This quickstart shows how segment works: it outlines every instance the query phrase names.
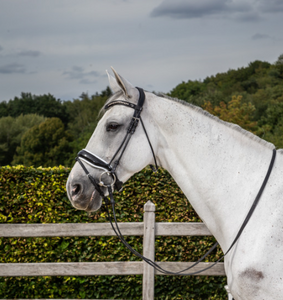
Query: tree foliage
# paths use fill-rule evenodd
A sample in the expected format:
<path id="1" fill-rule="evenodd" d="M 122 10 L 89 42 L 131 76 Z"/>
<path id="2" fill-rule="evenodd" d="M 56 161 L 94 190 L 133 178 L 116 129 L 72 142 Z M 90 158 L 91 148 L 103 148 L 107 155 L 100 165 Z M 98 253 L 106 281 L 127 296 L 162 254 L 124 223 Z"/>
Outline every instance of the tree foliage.
<path id="1" fill-rule="evenodd" d="M 283 54 L 281 54 L 278 58 L 278 59 L 275 64 L 275 67 L 278 72 L 278 77 L 282 79 L 283 79 Z"/>
<path id="2" fill-rule="evenodd" d="M 68 129 L 70 133 L 73 137 L 73 140 L 70 145 L 73 150 L 70 154 L 69 159 L 66 165 L 72 165 L 77 154 L 79 150 L 85 147 L 95 128 L 97 124 L 99 119 L 99 115 L 100 111 L 104 104 L 111 94 L 111 90 L 108 86 L 105 90 L 100 93 L 102 94 L 97 94 L 90 96 L 84 92 L 79 99 L 75 99 L 72 101 L 67 101 L 65 104 L 67 112 L 70 117 L 70 121 L 68 125 Z"/>
<path id="3" fill-rule="evenodd" d="M 265 116 L 261 118 L 261 136 L 265 139 L 273 143 L 278 148 L 283 148 L 283 96 L 276 98 L 276 100 L 272 100 L 268 103 Z"/>
<path id="4" fill-rule="evenodd" d="M 183 82 L 175 87 L 169 94 L 170 96 L 178 98 L 200 106 L 204 105 L 204 103 L 210 101 L 213 106 L 218 105 L 222 102 L 228 103 L 233 95 L 242 95 L 244 100 L 254 94 L 259 89 L 263 89 L 283 83 L 270 75 L 269 72 L 274 69 L 274 65 L 269 64 L 268 62 L 263 62 L 256 60 L 258 61 L 251 62 L 247 67 L 243 67 L 236 70 L 229 70 L 224 73 L 219 73 L 215 75 L 207 77 L 202 81 L 193 81 L 189 80 L 187 83 Z"/>
<path id="5" fill-rule="evenodd" d="M 218 116 L 224 120 L 235 123 L 269 141 L 274 143 L 276 147 L 283 147 L 282 129 L 283 61 L 283 54 L 272 64 L 267 62 L 256 60 L 243 67 L 236 69 L 231 69 L 226 72 L 207 77 L 203 80 L 199 80 L 183 82 L 172 89 L 169 96 L 181 99 L 206 109 L 211 113 Z M 54 162 L 71 166 L 78 151 L 85 147 L 99 120 L 99 113 L 106 100 L 111 94 L 109 86 L 103 92 L 90 95 L 83 93 L 76 99 L 63 102 L 50 94 L 44 95 L 33 95 L 29 93 L 22 93 L 20 97 L 16 97 L 12 100 L 0 103 L 0 164 L 2 165 L 19 162 L 18 158 L 13 159 L 16 149 L 28 126 L 24 126 L 18 135 L 18 129 L 14 128 L 16 118 L 22 114 L 24 116 L 29 113 L 34 113 L 51 119 L 58 118 L 64 123 L 69 147 L 58 146 L 56 150 L 63 151 Z M 22 157 L 21 161 L 28 165 L 31 161 Z M 40 162 L 39 155 L 36 165 Z M 36 130 L 31 133 L 36 135 Z M 19 152 L 17 156 L 23 156 Z"/>
<path id="6" fill-rule="evenodd" d="M 225 121 L 237 124 L 243 128 L 252 132 L 256 134 L 257 126 L 257 122 L 253 120 L 253 114 L 256 108 L 250 103 L 241 103 L 242 96 L 233 96 L 231 101 L 227 104 L 223 102 L 220 102 L 219 106 L 214 106 L 214 108 L 210 102 L 205 102 L 203 108 L 212 114 L 217 116 L 221 119 Z"/>
<path id="7" fill-rule="evenodd" d="M 63 102 L 55 99 L 51 94 L 38 96 L 27 93 L 22 93 L 21 98 L 16 97 L 8 102 L 4 102 L 0 103 L 0 165 L 16 164 L 21 163 L 28 166 L 32 165 L 39 166 L 48 166 L 48 162 L 52 166 L 58 164 L 72 165 L 77 152 L 85 146 L 95 128 L 98 121 L 99 112 L 107 98 L 111 95 L 111 91 L 108 86 L 103 92 L 90 96 L 84 92 L 79 99 Z M 52 130 L 60 132 L 61 138 L 50 135 Z M 38 125 L 46 120 L 46 116 L 49 118 L 47 122 L 35 128 L 31 129 L 34 125 Z M 56 148 L 54 145 L 54 140 L 58 139 L 56 143 Z M 37 115 L 29 113 L 35 111 Z M 43 137 L 47 135 L 48 141 Z M 29 132 L 24 136 L 29 129 Z M 43 135 L 40 138 L 39 134 Z"/>
<path id="8" fill-rule="evenodd" d="M 75 99 L 72 101 L 68 101 L 65 103 L 66 109 L 70 117 L 71 122 L 68 125 L 69 128 L 73 135 L 78 136 L 84 132 L 92 133 L 98 121 L 98 116 L 100 111 L 108 97 L 104 96 L 96 95 L 90 96 L 87 94 L 83 93 L 79 99 Z"/>
<path id="9" fill-rule="evenodd" d="M 193 81 L 183 82 L 175 87 L 169 94 L 169 96 L 175 97 L 205 108 L 211 113 L 218 116 L 223 120 L 235 123 L 269 141 L 275 144 L 275 146 L 281 148 L 283 143 L 282 133 L 281 129 L 283 116 L 282 111 L 283 79 L 283 55 L 282 53 L 274 64 L 257 60 L 250 63 L 247 67 L 243 67 L 236 70 L 229 70 L 224 73 L 219 73 L 213 76 L 206 77 L 203 81 Z"/>
<path id="10" fill-rule="evenodd" d="M 16 148 L 20 145 L 23 134 L 32 127 L 39 124 L 45 120 L 44 116 L 40 116 L 35 114 L 28 114 L 26 115 L 21 115 L 15 118 L 11 117 L 12 116 L 4 117 L 0 118 L 0 165 L 7 165 L 11 163 L 16 151 Z"/>
<path id="11" fill-rule="evenodd" d="M 55 166 L 65 162 L 68 157 L 68 153 L 70 152 L 70 145 L 71 137 L 65 129 L 63 122 L 58 118 L 49 118 L 43 122 L 30 128 L 22 137 L 20 146 L 17 148 L 17 152 L 12 163 L 15 164 L 21 164 L 29 166 Z"/>
<path id="12" fill-rule="evenodd" d="M 6 116 L 16 117 L 22 115 L 31 114 L 35 114 L 50 118 L 55 117 L 60 118 L 64 124 L 68 124 L 69 118 L 67 111 L 66 113 L 66 108 L 61 100 L 57 99 L 50 94 L 44 95 L 33 95 L 30 93 L 21 93 L 21 97 L 16 97 L 12 100 L 8 101 L 9 102 L 4 101 L 0 103 L 0 118 Z"/>

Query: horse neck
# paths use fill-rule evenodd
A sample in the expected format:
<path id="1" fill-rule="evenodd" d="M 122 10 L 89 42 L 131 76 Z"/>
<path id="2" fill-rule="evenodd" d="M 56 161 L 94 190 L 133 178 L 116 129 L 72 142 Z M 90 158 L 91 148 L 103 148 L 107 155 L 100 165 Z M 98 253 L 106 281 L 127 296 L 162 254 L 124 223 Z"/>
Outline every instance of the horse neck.
<path id="1" fill-rule="evenodd" d="M 151 117 L 155 120 L 158 131 L 158 143 L 157 156 L 161 166 L 167 169 L 186 196 L 198 214 L 219 242 L 225 251 L 236 234 L 260 187 L 270 162 L 272 145 L 260 140 L 252 135 L 225 123 L 194 108 L 168 99 L 154 97 L 150 104 Z"/>

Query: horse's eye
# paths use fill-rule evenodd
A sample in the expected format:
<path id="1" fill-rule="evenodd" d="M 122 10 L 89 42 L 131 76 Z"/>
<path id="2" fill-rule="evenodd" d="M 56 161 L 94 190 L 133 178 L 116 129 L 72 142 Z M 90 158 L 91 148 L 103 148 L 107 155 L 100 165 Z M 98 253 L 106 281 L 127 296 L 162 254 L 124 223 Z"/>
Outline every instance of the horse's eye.
<path id="1" fill-rule="evenodd" d="M 119 124 L 115 123 L 110 123 L 109 125 L 108 123 L 106 130 L 109 131 L 115 131 L 119 128 Z"/>

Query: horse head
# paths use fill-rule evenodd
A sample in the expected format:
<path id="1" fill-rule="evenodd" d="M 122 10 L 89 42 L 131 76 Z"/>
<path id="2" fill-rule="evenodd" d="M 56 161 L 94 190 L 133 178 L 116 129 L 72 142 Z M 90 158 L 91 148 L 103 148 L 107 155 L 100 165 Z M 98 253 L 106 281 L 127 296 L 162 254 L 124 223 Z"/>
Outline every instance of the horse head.
<path id="1" fill-rule="evenodd" d="M 114 94 L 107 101 L 102 111 L 103 115 L 98 124 L 85 149 L 78 153 L 77 161 L 70 173 L 66 187 L 68 196 L 73 206 L 78 209 L 89 211 L 96 211 L 101 207 L 103 197 L 108 195 L 115 188 L 120 191 L 123 182 L 127 180 L 135 173 L 139 171 L 155 160 L 154 149 L 156 146 L 156 139 L 149 139 L 145 126 L 145 124 L 152 137 L 155 131 L 154 122 L 148 113 L 143 113 L 144 122 L 140 119 L 141 112 L 147 109 L 149 103 L 144 102 L 145 95 L 142 89 L 136 88 L 113 69 L 114 77 L 108 73 L 110 87 Z"/>

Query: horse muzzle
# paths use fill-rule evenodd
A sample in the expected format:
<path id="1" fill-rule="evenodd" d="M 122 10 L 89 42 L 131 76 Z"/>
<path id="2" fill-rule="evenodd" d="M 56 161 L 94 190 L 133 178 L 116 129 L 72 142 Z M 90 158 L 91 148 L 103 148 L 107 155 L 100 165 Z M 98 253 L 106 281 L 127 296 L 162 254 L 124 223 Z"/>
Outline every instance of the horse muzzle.
<path id="1" fill-rule="evenodd" d="M 92 211 L 98 210 L 101 206 L 102 202 L 102 198 L 101 196 L 96 189 L 93 188 L 88 179 L 80 176 L 74 177 L 73 178 L 70 176 L 67 182 L 66 188 L 67 190 L 68 197 L 71 203 L 75 208 L 79 210 Z"/>

